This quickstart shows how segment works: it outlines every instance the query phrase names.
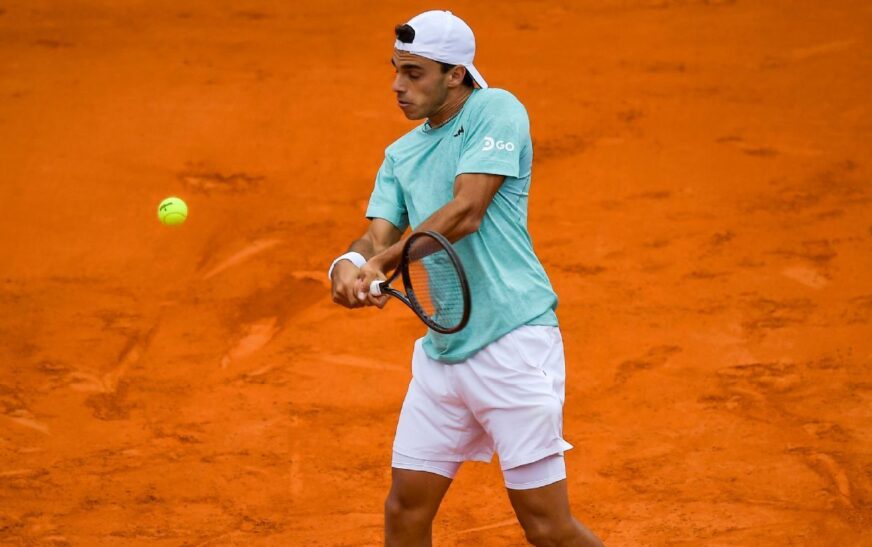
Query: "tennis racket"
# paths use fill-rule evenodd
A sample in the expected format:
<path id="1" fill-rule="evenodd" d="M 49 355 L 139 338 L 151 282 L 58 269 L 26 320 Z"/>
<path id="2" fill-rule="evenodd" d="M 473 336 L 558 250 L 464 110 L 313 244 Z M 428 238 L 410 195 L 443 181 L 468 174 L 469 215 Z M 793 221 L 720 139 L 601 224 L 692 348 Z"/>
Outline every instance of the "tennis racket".
<path id="1" fill-rule="evenodd" d="M 445 334 L 458 332 L 465 327 L 469 319 L 471 308 L 470 292 L 464 270 L 457 254 L 447 239 L 435 231 L 414 232 L 405 242 L 399 265 L 386 281 L 373 280 L 369 293 L 375 296 L 386 294 L 398 299 L 415 312 L 430 329 Z M 390 286 L 397 278 L 402 278 L 404 293 Z"/>

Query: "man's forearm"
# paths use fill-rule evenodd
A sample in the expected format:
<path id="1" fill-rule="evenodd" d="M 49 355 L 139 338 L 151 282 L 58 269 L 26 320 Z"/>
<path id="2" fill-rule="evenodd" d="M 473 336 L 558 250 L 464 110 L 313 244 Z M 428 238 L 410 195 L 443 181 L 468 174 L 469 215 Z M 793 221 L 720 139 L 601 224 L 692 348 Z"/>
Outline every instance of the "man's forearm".
<path id="1" fill-rule="evenodd" d="M 478 229 L 480 221 L 464 203 L 457 200 L 452 200 L 434 213 L 418 226 L 415 231 L 436 231 L 453 243 L 472 233 Z M 381 270 L 385 273 L 396 268 L 400 260 L 404 241 L 400 241 L 377 254 L 377 260 Z"/>
<path id="2" fill-rule="evenodd" d="M 367 260 L 371 259 L 377 252 L 372 241 L 366 238 L 362 238 L 354 241 L 349 247 L 348 252 L 356 252 L 362 255 Z"/>
<path id="3" fill-rule="evenodd" d="M 356 252 L 360 254 L 368 261 L 373 257 L 383 252 L 390 247 L 387 245 L 380 245 L 367 238 L 363 238 L 353 241 L 348 250 L 348 252 Z"/>
<path id="4" fill-rule="evenodd" d="M 415 231 L 436 231 L 453 243 L 476 231 L 480 224 L 480 219 L 471 206 L 464 202 L 454 199 L 435 212 L 417 227 Z"/>

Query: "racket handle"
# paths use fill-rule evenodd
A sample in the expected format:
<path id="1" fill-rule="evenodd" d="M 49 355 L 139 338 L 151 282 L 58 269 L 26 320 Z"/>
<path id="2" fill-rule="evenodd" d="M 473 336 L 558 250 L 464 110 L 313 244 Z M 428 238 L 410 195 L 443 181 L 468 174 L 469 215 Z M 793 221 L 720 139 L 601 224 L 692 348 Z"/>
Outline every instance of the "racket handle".
<path id="1" fill-rule="evenodd" d="M 370 294 L 374 296 L 381 296 L 382 294 L 381 288 L 380 286 L 382 282 L 381 280 L 374 280 L 370 286 Z"/>

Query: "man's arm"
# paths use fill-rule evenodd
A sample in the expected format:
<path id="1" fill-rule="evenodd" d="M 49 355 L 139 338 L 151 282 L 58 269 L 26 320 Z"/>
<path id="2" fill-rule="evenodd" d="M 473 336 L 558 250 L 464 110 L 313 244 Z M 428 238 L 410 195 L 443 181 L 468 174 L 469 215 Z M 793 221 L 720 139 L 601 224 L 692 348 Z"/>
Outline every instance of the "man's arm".
<path id="1" fill-rule="evenodd" d="M 456 177 L 454 187 L 454 198 L 434 213 L 417 227 L 416 231 L 432 230 L 440 233 L 453 243 L 478 230 L 487 209 L 505 178 L 501 175 L 470 173 L 464 173 Z M 384 273 L 393 269 L 398 265 L 401 255 L 403 244 L 398 238 L 393 244 L 372 256 L 359 272 L 355 293 L 368 293 L 371 281 L 385 278 Z"/>
<path id="2" fill-rule="evenodd" d="M 354 241 L 349 247 L 349 251 L 359 253 L 369 260 L 401 240 L 402 232 L 389 221 L 379 218 L 373 218 L 367 230 L 360 239 Z M 355 284 L 360 270 L 350 260 L 343 260 L 335 264 L 331 277 L 332 283 L 332 297 L 334 302 L 349 308 L 359 307 L 366 304 L 356 297 Z"/>

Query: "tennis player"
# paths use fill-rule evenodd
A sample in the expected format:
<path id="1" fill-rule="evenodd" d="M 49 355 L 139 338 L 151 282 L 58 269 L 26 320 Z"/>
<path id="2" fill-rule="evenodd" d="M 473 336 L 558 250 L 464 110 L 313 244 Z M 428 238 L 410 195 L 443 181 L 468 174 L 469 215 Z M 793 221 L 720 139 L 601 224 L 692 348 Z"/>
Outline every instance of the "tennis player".
<path id="1" fill-rule="evenodd" d="M 446 336 L 431 331 L 415 343 L 412 359 L 413 376 L 401 411 L 393 447 L 391 488 L 385 504 L 386 546 L 430 546 L 432 520 L 462 461 L 490 461 L 497 452 L 510 501 L 530 543 L 539 546 L 602 546 L 601 541 L 570 514 L 563 452 L 572 446 L 562 438 L 565 367 L 562 341 L 555 312 L 557 298 L 533 249 L 527 226 L 527 202 L 531 177 L 532 147 L 527 114 L 521 103 L 507 91 L 490 88 L 473 64 L 476 43 L 470 26 L 448 11 L 428 11 L 397 27 L 392 63 L 397 73 L 392 87 L 398 106 L 409 120 L 427 120 L 388 147 L 365 215 L 371 220 L 366 232 L 329 268 L 334 302 L 346 307 L 383 306 L 387 297 L 368 295 L 371 281 L 384 278 L 399 262 L 404 230 L 435 230 L 453 242 L 468 275 L 473 309 L 466 329 Z"/>

